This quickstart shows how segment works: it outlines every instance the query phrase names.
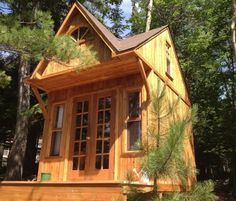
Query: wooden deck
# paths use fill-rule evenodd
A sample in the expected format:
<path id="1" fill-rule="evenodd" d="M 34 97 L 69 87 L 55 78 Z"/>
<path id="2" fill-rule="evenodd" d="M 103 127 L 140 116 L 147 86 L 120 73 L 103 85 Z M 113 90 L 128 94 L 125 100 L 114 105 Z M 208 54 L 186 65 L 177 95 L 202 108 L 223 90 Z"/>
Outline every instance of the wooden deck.
<path id="1" fill-rule="evenodd" d="M 0 185 L 0 201 L 125 201 L 126 197 L 123 193 L 123 188 L 120 182 L 59 182 L 1 182 Z"/>

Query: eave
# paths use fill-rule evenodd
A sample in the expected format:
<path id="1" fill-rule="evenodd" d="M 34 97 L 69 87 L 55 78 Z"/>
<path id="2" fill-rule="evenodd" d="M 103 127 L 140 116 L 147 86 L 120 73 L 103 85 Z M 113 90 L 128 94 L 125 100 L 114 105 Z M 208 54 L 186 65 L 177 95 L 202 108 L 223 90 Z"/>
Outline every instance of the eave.
<path id="1" fill-rule="evenodd" d="M 36 75 L 25 81 L 32 86 L 38 88 L 47 92 L 52 91 L 60 90 L 66 88 L 83 85 L 99 81 L 110 79 L 114 79 L 119 77 L 123 77 L 127 75 L 138 73 L 143 73 L 146 71 L 152 69 L 147 65 L 143 65 L 143 72 L 140 72 L 139 64 L 140 62 L 138 59 L 137 55 L 134 51 L 131 51 L 118 55 L 112 58 L 112 60 L 98 64 L 89 66 L 84 69 L 79 71 L 79 72 L 74 69 L 70 69 L 55 73 L 51 74 L 47 76 Z"/>

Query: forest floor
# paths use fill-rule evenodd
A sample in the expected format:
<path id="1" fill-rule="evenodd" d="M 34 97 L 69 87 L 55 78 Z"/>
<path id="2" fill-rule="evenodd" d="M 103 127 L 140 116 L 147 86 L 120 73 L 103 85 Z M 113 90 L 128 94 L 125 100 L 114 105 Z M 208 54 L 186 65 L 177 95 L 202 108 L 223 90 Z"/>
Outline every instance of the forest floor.
<path id="1" fill-rule="evenodd" d="M 227 194 L 218 194 L 216 195 L 220 198 L 219 199 L 218 201 L 236 201 L 233 197 Z"/>
<path id="2" fill-rule="evenodd" d="M 220 198 L 219 199 L 218 201 L 236 201 L 236 200 L 234 197 L 233 199 L 232 192 L 232 184 L 228 179 L 226 180 L 216 180 L 215 183 L 216 184 L 215 187 L 215 191 L 216 195 Z"/>

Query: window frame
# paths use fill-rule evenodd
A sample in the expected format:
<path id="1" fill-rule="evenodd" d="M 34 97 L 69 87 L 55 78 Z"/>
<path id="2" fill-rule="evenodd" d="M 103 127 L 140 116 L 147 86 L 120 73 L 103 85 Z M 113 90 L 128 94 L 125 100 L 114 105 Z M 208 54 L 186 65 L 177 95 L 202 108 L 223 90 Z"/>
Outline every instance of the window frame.
<path id="1" fill-rule="evenodd" d="M 171 58 L 171 47 L 170 42 L 169 44 L 166 40 L 165 48 L 166 62 L 166 73 L 165 73 L 168 78 L 172 81 L 173 81 L 173 70 Z"/>
<path id="2" fill-rule="evenodd" d="M 140 140 L 142 143 L 143 133 L 143 111 L 142 107 L 143 97 L 142 89 L 141 87 L 137 87 L 135 88 L 129 88 L 124 91 L 125 95 L 125 100 L 124 98 L 125 104 L 125 113 L 124 111 L 125 117 L 125 130 L 124 149 L 124 153 L 129 154 L 136 154 L 141 153 L 142 149 L 130 150 L 128 149 L 129 143 L 128 123 L 131 122 L 140 122 Z M 134 92 L 139 92 L 139 117 L 130 120 L 129 117 L 129 94 L 132 93 L 136 93 Z"/>
<path id="3" fill-rule="evenodd" d="M 65 102 L 56 102 L 58 103 L 54 103 L 52 106 L 51 120 L 49 126 L 49 135 L 48 149 L 47 154 L 49 158 L 55 158 L 62 157 L 62 151 L 61 147 L 62 147 L 63 136 L 65 121 Z M 53 133 L 55 132 L 60 132 L 60 137 L 59 154 L 57 155 L 52 155 L 52 147 Z M 61 128 L 56 128 L 55 126 L 56 122 L 55 122 L 57 114 L 57 108 L 60 106 L 64 107 L 63 108 L 63 112 L 62 123 Z"/>
<path id="4" fill-rule="evenodd" d="M 99 94 L 95 97 L 94 101 L 96 101 L 94 109 L 94 112 L 96 112 L 95 123 L 94 121 L 95 124 L 93 125 L 96 132 L 95 136 L 96 136 L 94 140 L 95 144 L 95 150 L 97 147 L 97 141 L 102 141 L 102 148 L 101 153 L 99 153 L 95 152 L 95 163 L 91 165 L 93 165 L 95 167 L 96 171 L 101 171 L 106 170 L 104 171 L 111 169 L 111 163 L 112 159 L 111 158 L 112 154 L 111 149 L 112 151 L 112 142 L 115 140 L 113 139 L 114 135 L 112 133 L 114 129 L 113 126 L 113 121 L 115 121 L 114 109 L 115 105 L 115 100 L 113 92 L 109 92 L 111 93 L 103 93 Z M 106 125 L 105 119 L 105 115 L 106 111 L 109 111 L 110 115 L 110 122 L 109 120 L 110 128 L 110 132 L 109 136 L 104 136 L 105 132 L 105 123 Z M 102 124 L 103 128 L 103 133 L 102 137 L 98 138 L 97 135 L 97 130 L 99 125 L 101 126 Z M 101 156 L 101 168 L 96 168 L 96 158 L 97 156 Z M 103 112 L 104 116 L 103 114 L 104 120 L 103 118 L 103 123 L 99 123 L 98 120 L 98 114 L 99 112 Z M 111 106 L 107 108 L 105 106 L 105 98 L 110 98 L 111 100 Z M 104 143 L 106 142 L 109 141 L 109 150 L 108 152 L 104 152 Z M 107 168 L 104 168 L 104 157 L 107 157 L 107 155 L 109 160 Z M 100 99 L 104 99 L 104 106 L 103 108 L 99 108 L 99 101 Z"/>
<path id="5" fill-rule="evenodd" d="M 78 44 L 79 45 L 85 44 L 86 43 L 90 41 L 93 41 L 95 37 L 94 34 L 93 30 L 88 26 L 78 26 L 76 27 L 69 32 L 69 34 L 72 40 Z M 92 37 L 89 39 L 87 39 L 75 40 L 73 36 L 72 38 L 72 33 L 76 30 L 81 28 L 87 28 L 90 33 L 91 31 Z"/>
<path id="6" fill-rule="evenodd" d="M 92 132 L 91 126 L 91 122 L 92 116 L 91 118 L 92 105 L 92 101 L 90 96 L 75 96 L 77 97 L 73 97 L 72 105 L 73 103 L 72 112 L 72 121 L 70 130 L 71 134 L 70 135 L 70 146 L 69 153 L 71 161 L 71 164 L 70 171 L 81 174 L 85 174 L 89 159 L 90 149 L 91 132 Z M 81 131 L 80 132 L 80 136 L 81 138 L 83 128 L 87 128 L 87 134 L 85 139 L 83 139 L 75 140 L 75 135 L 76 129 L 80 127 Z M 82 117 L 81 120 L 81 126 L 76 125 L 76 119 L 79 115 L 83 116 L 85 114 L 89 115 L 88 116 L 88 121 L 87 125 L 83 125 L 82 121 Z M 74 146 L 79 143 L 80 145 L 85 142 L 86 144 L 86 148 L 85 153 L 81 153 L 81 148 L 78 152 L 78 154 L 74 154 Z M 84 106 L 84 102 L 88 102 L 88 111 L 86 112 L 82 110 L 81 112 L 76 112 L 77 107 L 77 103 L 82 102 Z M 73 161 L 74 157 L 78 159 L 78 165 L 77 169 L 73 169 Z M 85 158 L 85 160 L 84 169 L 80 169 L 80 162 L 81 158 Z"/>

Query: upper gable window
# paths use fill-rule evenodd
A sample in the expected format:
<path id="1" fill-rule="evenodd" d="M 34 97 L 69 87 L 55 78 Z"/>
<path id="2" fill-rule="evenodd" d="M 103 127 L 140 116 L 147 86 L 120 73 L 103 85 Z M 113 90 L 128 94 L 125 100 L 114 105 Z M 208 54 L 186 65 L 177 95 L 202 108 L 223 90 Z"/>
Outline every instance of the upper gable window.
<path id="1" fill-rule="evenodd" d="M 72 39 L 80 44 L 83 43 L 87 42 L 88 41 L 93 39 L 94 37 L 93 33 L 91 31 L 88 27 L 79 27 L 75 29 L 71 34 Z"/>
<path id="2" fill-rule="evenodd" d="M 170 44 L 166 42 L 166 74 L 172 81 L 173 77 L 172 79 L 173 73 L 172 65 L 171 61 L 171 57 L 170 52 L 171 48 Z"/>

